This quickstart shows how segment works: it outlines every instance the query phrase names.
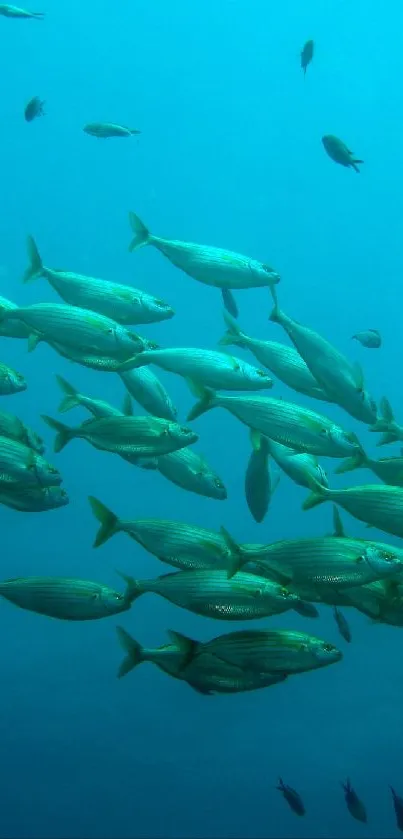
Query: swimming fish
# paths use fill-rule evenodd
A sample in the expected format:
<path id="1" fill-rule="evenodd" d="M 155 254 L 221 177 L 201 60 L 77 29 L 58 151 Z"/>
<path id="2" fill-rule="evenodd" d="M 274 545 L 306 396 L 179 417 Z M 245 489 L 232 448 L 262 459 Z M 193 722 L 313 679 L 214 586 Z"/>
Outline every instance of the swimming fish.
<path id="1" fill-rule="evenodd" d="M 257 523 L 261 523 L 267 513 L 271 500 L 272 496 L 278 485 L 279 480 L 278 476 L 273 480 L 271 474 L 269 463 L 269 442 L 267 438 L 257 432 L 251 431 L 252 452 L 248 464 L 245 476 L 245 495 L 250 512 Z"/>
<path id="2" fill-rule="evenodd" d="M 60 413 L 63 413 L 80 406 L 87 409 L 93 416 L 99 418 L 113 416 L 132 415 L 130 395 L 129 402 L 124 403 L 124 410 L 121 411 L 103 400 L 94 399 L 78 392 L 74 387 L 61 376 L 56 375 L 57 381 L 64 395 L 58 409 Z"/>
<path id="3" fill-rule="evenodd" d="M 67 304 L 96 312 L 122 325 L 132 325 L 159 322 L 173 317 L 175 311 L 166 302 L 143 291 L 135 288 L 110 281 L 70 272 L 48 268 L 44 266 L 36 243 L 32 236 L 28 236 L 27 243 L 29 265 L 23 277 L 24 283 L 44 277 L 51 286 Z"/>
<path id="4" fill-rule="evenodd" d="M 83 131 L 92 136 L 99 138 L 122 137 L 128 137 L 142 133 L 139 129 L 133 129 L 119 124 L 111 123 L 104 123 L 89 123 L 84 126 Z"/>
<path id="5" fill-rule="evenodd" d="M 26 18 L 43 19 L 45 15 L 41 12 L 31 12 L 27 10 L 8 4 L 0 4 L 0 15 L 12 18 Z"/>
<path id="6" fill-rule="evenodd" d="M 122 594 L 104 585 L 90 581 L 59 577 L 44 577 L 13 578 L 0 583 L 0 595 L 21 608 L 38 613 L 63 620 L 90 620 L 103 618 L 128 610 L 132 602 L 132 594 L 129 588 Z"/>
<path id="7" fill-rule="evenodd" d="M 268 438 L 264 438 L 268 441 L 269 452 L 275 462 L 284 472 L 292 480 L 298 485 L 308 488 L 310 488 L 309 478 L 312 476 L 325 486 L 328 486 L 328 479 L 325 471 L 314 456 L 303 452 L 297 452 L 293 449 L 283 445 Z"/>
<path id="8" fill-rule="evenodd" d="M 326 501 L 332 501 L 339 505 L 357 519 L 371 526 L 398 537 L 403 538 L 403 487 L 376 484 L 351 487 L 344 489 L 331 489 L 318 484 L 315 480 L 311 478 L 312 493 L 303 504 L 303 509 L 308 510 Z"/>
<path id="9" fill-rule="evenodd" d="M 177 451 L 158 457 L 156 461 L 156 469 L 166 478 L 179 487 L 202 496 L 224 501 L 227 497 L 227 491 L 222 480 L 210 466 L 204 457 L 200 455 L 190 447 L 186 447 Z"/>
<path id="10" fill-rule="evenodd" d="M 26 486 L 58 486 L 62 480 L 60 473 L 53 465 L 48 463 L 41 455 L 20 441 L 0 436 L 0 487 L 7 490 L 16 487 L 20 489 Z"/>
<path id="11" fill-rule="evenodd" d="M 160 238 L 150 234 L 140 218 L 133 213 L 129 213 L 129 220 L 134 236 L 128 250 L 133 251 L 145 245 L 151 245 L 155 247 L 168 258 L 171 263 L 182 270 L 194 279 L 205 284 L 221 288 L 237 289 L 272 286 L 280 281 L 280 275 L 266 264 L 242 255 L 221 248 Z"/>
<path id="12" fill-rule="evenodd" d="M 399 830 L 403 832 L 403 798 L 397 794 L 393 787 L 390 787 L 393 798 L 393 802 L 395 813 L 396 820 L 396 824 Z"/>
<path id="13" fill-rule="evenodd" d="M 148 366 L 144 366 L 129 370 L 125 372 L 120 370 L 118 371 L 121 379 L 129 394 L 149 413 L 155 416 L 176 421 L 177 417 L 177 409 L 167 391 L 156 375 Z"/>
<path id="14" fill-rule="evenodd" d="M 37 96 L 35 96 L 28 102 L 25 108 L 24 113 L 25 121 L 30 122 L 36 118 L 45 115 L 44 108 L 45 102 Z"/>
<path id="15" fill-rule="evenodd" d="M 364 161 L 356 158 L 354 154 L 346 145 L 346 144 L 334 135 L 326 135 L 322 137 L 323 146 L 329 157 L 335 162 L 347 168 L 352 167 L 358 174 L 360 171 L 358 165 L 363 163 Z"/>
<path id="16" fill-rule="evenodd" d="M 370 329 L 359 332 L 352 336 L 352 338 L 358 340 L 364 347 L 371 348 L 378 348 L 381 346 L 382 340 L 381 336 L 378 330 L 374 329 Z"/>
<path id="17" fill-rule="evenodd" d="M 313 58 L 314 52 L 314 41 L 310 39 L 306 41 L 301 52 L 301 67 L 305 76 L 307 68 L 311 62 Z"/>
<path id="18" fill-rule="evenodd" d="M 367 816 L 365 807 L 361 800 L 358 798 L 357 794 L 353 788 L 349 779 L 347 779 L 346 783 L 342 783 L 345 795 L 345 799 L 347 807 L 352 817 L 359 821 L 366 823 L 367 821 Z"/>
<path id="19" fill-rule="evenodd" d="M 304 816 L 306 812 L 304 804 L 300 795 L 295 789 L 288 785 L 285 784 L 280 776 L 278 786 L 275 788 L 282 793 L 290 808 L 293 812 L 300 816 Z"/>

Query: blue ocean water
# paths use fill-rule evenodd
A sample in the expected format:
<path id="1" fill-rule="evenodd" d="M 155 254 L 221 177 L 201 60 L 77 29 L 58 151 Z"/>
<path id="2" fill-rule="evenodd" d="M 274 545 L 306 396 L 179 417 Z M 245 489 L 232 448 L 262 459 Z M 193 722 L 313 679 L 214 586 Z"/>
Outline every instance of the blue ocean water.
<path id="1" fill-rule="evenodd" d="M 203 0 L 122 0 L 118 3 L 43 0 L 44 21 L 0 19 L 2 96 L 0 254 L 0 293 L 19 304 L 59 299 L 43 279 L 24 287 L 26 233 L 34 234 L 45 264 L 135 285 L 166 299 L 177 311 L 173 320 L 137 330 L 165 346 L 215 346 L 224 330 L 220 292 L 189 279 L 150 247 L 130 256 L 128 210 L 138 212 L 154 234 L 226 247 L 270 263 L 281 273 L 280 300 L 287 313 L 325 334 L 338 348 L 364 365 L 368 386 L 378 399 L 386 393 L 398 415 L 401 404 L 400 358 L 402 253 L 401 246 L 402 141 L 401 96 L 403 11 L 397 1 L 369 6 L 361 0 L 283 0 L 279 5 L 263 0 Z M 147 663 L 119 682 L 115 676 L 122 656 L 114 628 L 119 623 L 147 647 L 164 643 L 168 627 L 204 640 L 236 627 L 194 616 L 148 594 L 121 617 L 79 624 L 59 622 L 1 603 L 2 673 L 0 736 L 2 748 L 0 836 L 7 837 L 269 837 L 397 836 L 388 783 L 402 789 L 401 691 L 403 672 L 401 629 L 373 625 L 361 614 L 347 612 L 354 639 L 349 647 L 339 638 L 330 608 L 321 607 L 320 621 L 310 622 L 292 612 L 251 626 L 305 629 L 342 647 L 345 659 L 335 667 L 299 676 L 273 688 L 234 696 L 202 696 Z M 226 482 L 229 500 L 220 503 L 183 492 L 152 472 L 141 471 L 78 440 L 50 459 L 61 469 L 71 505 L 51 513 L 24 515 L 1 506 L 2 577 L 51 574 L 92 578 L 119 588 L 116 569 L 146 578 L 169 570 L 121 534 L 97 551 L 91 547 L 97 527 L 86 497 L 94 494 L 124 518 L 163 516 L 217 529 L 224 524 L 239 541 L 261 542 L 330 532 L 331 506 L 304 513 L 300 508 L 306 493 L 283 477 L 264 524 L 255 525 L 246 506 L 242 485 L 250 448 L 248 430 L 223 410 L 198 419 L 199 448 Z M 53 435 L 39 415 L 56 416 L 61 396 L 54 374 L 61 374 L 83 392 L 120 406 L 124 392 L 118 376 L 97 373 L 67 362 L 43 343 L 30 355 L 25 342 L 1 338 L 1 359 L 25 373 L 29 389 L 1 403 L 40 431 L 52 451 Z M 280 328 L 267 321 L 271 305 L 267 289 L 237 292 L 241 326 L 259 338 L 285 339 Z M 331 162 L 323 151 L 321 136 L 330 133 L 340 136 L 364 162 L 360 176 Z M 116 121 L 142 129 L 140 139 L 99 141 L 82 133 L 86 121 Z M 368 808 L 369 825 L 354 823 L 345 808 L 340 782 L 349 775 Z M 301 792 L 308 814 L 298 821 L 275 789 L 279 774 Z M 194 401 L 182 379 L 157 371 L 184 417 Z M 381 351 L 369 352 L 351 340 L 352 333 L 372 326 L 382 331 Z M 373 434 L 332 406 L 331 416 L 357 432 L 367 450 L 375 453 Z M 35 94 L 46 100 L 46 117 L 25 124 L 24 105 Z M 314 38 L 317 52 L 304 80 L 298 54 L 307 38 Z M 369 472 L 334 478 L 332 462 L 326 461 L 332 487 L 368 480 Z M 366 535 L 364 525 L 342 515 L 349 535 Z M 295 400 L 326 413 L 326 407 L 299 397 Z M 275 394 L 295 398 L 279 381 Z M 76 410 L 66 420 L 76 423 L 87 416 Z M 374 538 L 396 541 L 373 530 Z"/>

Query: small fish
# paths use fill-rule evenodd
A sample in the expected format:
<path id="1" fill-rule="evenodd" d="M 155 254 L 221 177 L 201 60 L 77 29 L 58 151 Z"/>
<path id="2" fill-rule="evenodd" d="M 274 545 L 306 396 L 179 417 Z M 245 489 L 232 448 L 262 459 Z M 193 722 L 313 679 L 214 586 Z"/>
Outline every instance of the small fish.
<path id="1" fill-rule="evenodd" d="M 347 147 L 343 141 L 333 135 L 326 135 L 322 137 L 322 142 L 326 152 L 331 159 L 337 163 L 347 168 L 352 167 L 358 174 L 360 171 L 358 164 L 363 164 L 364 161 L 356 158 L 353 152 Z"/>
<path id="2" fill-rule="evenodd" d="M 257 523 L 261 523 L 265 517 L 271 501 L 272 496 L 278 485 L 279 479 L 272 481 L 269 463 L 269 441 L 262 435 L 257 432 L 251 431 L 252 452 L 248 464 L 245 477 L 245 494 L 249 510 Z"/>
<path id="3" fill-rule="evenodd" d="M 358 797 L 357 794 L 351 785 L 350 780 L 347 779 L 346 783 L 341 783 L 345 793 L 345 799 L 347 807 L 352 817 L 359 821 L 366 823 L 367 821 L 367 816 L 365 806 Z"/>
<path id="4" fill-rule="evenodd" d="M 57 382 L 65 395 L 59 406 L 59 412 L 63 413 L 80 406 L 87 409 L 93 416 L 97 418 L 115 416 L 130 415 L 131 411 L 128 404 L 123 412 L 106 402 L 102 400 L 93 399 L 80 393 L 61 376 L 56 375 Z"/>
<path id="5" fill-rule="evenodd" d="M 313 58 L 314 52 L 314 40 L 307 40 L 302 49 L 301 54 L 301 67 L 305 76 L 308 65 L 310 64 Z"/>
<path id="6" fill-rule="evenodd" d="M 379 348 L 382 343 L 382 339 L 379 331 L 375 329 L 367 329 L 369 330 L 362 331 L 353 335 L 352 338 L 358 340 L 364 347 L 371 348 Z"/>
<path id="7" fill-rule="evenodd" d="M 25 283 L 42 278 L 46 279 L 52 287 L 67 304 L 96 312 L 112 319 L 123 326 L 160 322 L 173 317 L 175 311 L 164 301 L 141 290 L 114 282 L 75 273 L 45 267 L 33 236 L 28 236 L 27 243 L 29 265 L 24 274 L 23 281 Z"/>
<path id="8" fill-rule="evenodd" d="M 0 436 L 8 438 L 19 442 L 30 448 L 39 454 L 43 454 L 45 449 L 42 438 L 34 431 L 30 427 L 25 425 L 20 418 L 12 414 L 0 410 Z"/>
<path id="9" fill-rule="evenodd" d="M 5 364 L 0 362 L 0 396 L 10 395 L 25 391 L 27 388 L 27 383 L 25 377 L 20 373 Z"/>
<path id="10" fill-rule="evenodd" d="M 31 122 L 36 118 L 45 115 L 44 108 L 45 102 L 38 97 L 34 96 L 28 103 L 25 108 L 24 114 L 26 122 Z"/>
<path id="11" fill-rule="evenodd" d="M 370 526 L 375 527 L 387 533 L 403 538 L 403 488 L 390 485 L 363 485 L 337 490 L 319 485 L 315 480 L 311 478 L 312 493 L 303 504 L 303 509 L 308 510 L 327 501 L 331 501 L 340 506 L 354 517 Z"/>
<path id="12" fill-rule="evenodd" d="M 334 616 L 340 635 L 345 639 L 347 643 L 351 643 L 352 637 L 351 632 L 349 626 L 345 617 L 339 609 L 335 605 L 333 612 Z"/>
<path id="13" fill-rule="evenodd" d="M 149 367 L 145 366 L 124 372 L 118 371 L 121 379 L 128 392 L 146 411 L 154 416 L 175 421 L 177 418 L 177 409 L 173 403 L 167 391 L 153 371 Z"/>
<path id="14" fill-rule="evenodd" d="M 306 812 L 304 804 L 300 795 L 295 789 L 288 785 L 285 784 L 280 776 L 278 786 L 275 788 L 280 791 L 285 799 L 289 805 L 290 809 L 299 816 L 304 816 Z"/>
<path id="15" fill-rule="evenodd" d="M 223 303 L 226 310 L 235 318 L 237 318 L 239 313 L 237 304 L 234 296 L 229 288 L 222 288 L 221 291 Z"/>
<path id="16" fill-rule="evenodd" d="M 43 19 L 45 15 L 41 12 L 31 12 L 13 5 L 5 4 L 0 4 L 0 15 L 2 15 L 11 18 L 26 18 Z"/>
<path id="17" fill-rule="evenodd" d="M 395 812 L 396 820 L 396 824 L 399 830 L 403 832 L 403 798 L 397 794 L 393 787 L 391 785 L 390 787 L 393 798 L 393 803 Z"/>
<path id="18" fill-rule="evenodd" d="M 107 586 L 90 581 L 59 577 L 29 577 L 10 579 L 0 583 L 0 595 L 21 608 L 51 617 L 63 620 L 90 620 L 103 618 L 128 610 L 132 602 L 132 592 L 128 586 L 125 594 L 119 593 Z"/>
<path id="19" fill-rule="evenodd" d="M 141 134 L 140 129 L 133 129 L 119 124 L 111 123 L 89 123 L 84 126 L 83 131 L 88 134 L 95 137 L 100 138 L 123 137 L 128 137 Z"/>
<path id="20" fill-rule="evenodd" d="M 279 282 L 280 278 L 279 274 L 266 264 L 234 252 L 216 247 L 165 239 L 151 235 L 149 231 L 138 216 L 131 212 L 129 218 L 134 237 L 128 250 L 133 251 L 145 245 L 152 245 L 167 257 L 171 263 L 199 282 L 219 288 L 239 289 L 243 288 L 268 287 Z"/>
<path id="21" fill-rule="evenodd" d="M 20 512 L 34 512 L 34 513 L 52 510 L 65 506 L 69 504 L 69 500 L 67 492 L 59 486 L 41 487 L 36 486 L 24 487 L 16 486 L 8 488 L 5 485 L 0 488 L 0 504 Z"/>
<path id="22" fill-rule="evenodd" d="M 112 416 L 91 418 L 77 427 L 70 427 L 50 417 L 42 415 L 42 419 L 52 428 L 57 431 L 54 446 L 55 452 L 60 452 L 71 440 L 82 438 L 98 449 L 118 454 L 129 461 L 133 458 L 157 456 L 171 452 L 192 444 L 197 441 L 198 435 L 191 429 L 168 420 L 149 416 Z"/>

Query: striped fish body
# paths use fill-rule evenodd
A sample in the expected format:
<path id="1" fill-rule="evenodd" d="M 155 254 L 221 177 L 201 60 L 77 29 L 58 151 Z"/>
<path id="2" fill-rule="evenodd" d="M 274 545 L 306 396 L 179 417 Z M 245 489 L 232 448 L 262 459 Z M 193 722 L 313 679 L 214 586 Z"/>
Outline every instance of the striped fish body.
<path id="1" fill-rule="evenodd" d="M 272 381 L 266 373 L 241 360 L 225 353 L 195 348 L 175 348 L 171 349 L 159 349 L 142 352 L 138 359 L 138 365 L 154 364 L 169 372 L 174 373 L 191 380 L 198 384 L 219 390 L 249 390 L 253 391 L 267 388 L 272 386 Z"/>
<path id="2" fill-rule="evenodd" d="M 398 457 L 382 458 L 377 460 L 367 459 L 364 465 L 372 471 L 380 480 L 389 485 L 403 487 L 403 457 L 396 456 Z"/>
<path id="3" fill-rule="evenodd" d="M 2 323 L 12 320 L 20 320 L 34 333 L 39 334 L 47 341 L 68 346 L 81 351 L 119 354 L 122 361 L 145 348 L 143 340 L 109 318 L 96 312 L 67 305 L 48 303 L 42 303 L 20 308 L 2 313 Z"/>
<path id="4" fill-rule="evenodd" d="M 205 644 L 201 645 L 203 651 L 213 654 L 222 660 L 239 667 L 248 672 L 252 671 L 289 674 L 303 672 L 323 667 L 341 660 L 342 656 L 341 652 L 332 645 L 301 632 L 281 630 L 266 631 L 252 630 L 246 630 L 220 636 Z"/>
<path id="5" fill-rule="evenodd" d="M 162 321 L 173 316 L 173 309 L 163 301 L 135 288 L 104 280 L 73 273 L 43 268 L 42 274 L 54 289 L 67 304 L 96 312 L 109 318 L 122 325 L 129 325 L 144 324 Z"/>
<path id="6" fill-rule="evenodd" d="M 0 396 L 12 395 L 16 393 L 25 391 L 27 388 L 27 383 L 24 376 L 20 373 L 7 365 L 3 363 L 0 363 Z"/>
<path id="7" fill-rule="evenodd" d="M 389 485 L 381 485 L 377 484 L 353 487 L 342 490 L 326 490 L 326 500 L 332 500 L 346 511 L 359 520 L 392 535 L 403 538 L 403 488 Z"/>
<path id="8" fill-rule="evenodd" d="M 29 578 L 18 578 L 0 583 L 0 595 L 21 608 L 41 614 L 64 620 L 89 620 L 102 618 L 125 611 L 130 607 L 130 601 L 123 595 L 106 586 L 89 581 L 66 578 L 48 577 L 33 577 Z"/>
<path id="9" fill-rule="evenodd" d="M 399 572 L 403 558 L 403 551 L 386 544 L 361 540 L 330 536 L 324 537 L 279 541 L 265 547 L 249 548 L 241 547 L 243 557 L 276 574 L 287 585 L 299 591 L 299 587 L 313 587 L 323 592 L 330 588 L 342 589 L 366 584 Z"/>
<path id="10" fill-rule="evenodd" d="M 139 594 L 156 593 L 176 605 L 200 615 L 225 620 L 250 620 L 284 612 L 293 607 L 298 601 L 297 596 L 291 594 L 282 586 L 269 580 L 242 572 L 238 573 L 233 579 L 229 580 L 225 570 L 210 571 L 192 571 L 188 570 L 165 575 L 154 580 L 136 582 Z"/>
<path id="11" fill-rule="evenodd" d="M 44 445 L 42 439 L 30 428 L 23 423 L 18 416 L 0 410 L 0 437 L 6 437 L 21 443 L 40 454 L 44 453 Z"/>
<path id="12" fill-rule="evenodd" d="M 226 489 L 222 481 L 203 458 L 190 448 L 184 448 L 180 450 L 160 457 L 157 462 L 158 471 L 166 478 L 179 487 L 199 495 L 219 500 L 225 500 L 227 496 Z"/>
<path id="13" fill-rule="evenodd" d="M 361 449 L 356 436 L 345 431 L 327 418 L 296 404 L 261 396 L 237 396 L 215 395 L 211 402 L 211 407 L 221 407 L 226 409 L 247 426 L 280 443 L 297 451 L 319 456 L 338 457 L 346 457 L 346 451 L 350 454 Z"/>
<path id="14" fill-rule="evenodd" d="M 149 236 L 148 243 L 158 249 L 174 265 L 199 282 L 215 287 L 235 289 L 263 287 L 267 287 L 277 283 L 280 279 L 278 274 L 270 267 L 253 259 L 231 251 L 216 247 L 165 239 L 153 236 Z"/>
<path id="15" fill-rule="evenodd" d="M 325 486 L 328 486 L 328 480 L 325 472 L 314 456 L 303 452 L 297 452 L 293 449 L 285 446 L 272 440 L 268 440 L 269 444 L 269 452 L 279 467 L 283 470 L 286 475 L 298 485 L 308 488 L 310 488 L 309 478 L 312 477 Z"/>
<path id="16" fill-rule="evenodd" d="M 50 464 L 41 456 L 25 445 L 15 440 L 5 437 L 0 437 L 0 485 L 1 489 L 11 488 L 16 485 L 25 486 L 56 486 L 60 484 L 62 479 L 57 469 Z"/>
<path id="17" fill-rule="evenodd" d="M 329 402 L 333 401 L 320 386 L 299 354 L 294 348 L 277 342 L 259 340 L 242 335 L 239 341 L 239 346 L 246 346 L 253 354 L 259 363 L 272 372 L 274 376 L 295 391 L 313 398 Z"/>
<path id="18" fill-rule="evenodd" d="M 141 417 L 122 416 L 91 419 L 81 425 L 70 435 L 86 440 L 96 448 L 119 454 L 123 456 L 134 457 L 162 455 L 189 445 L 197 440 L 197 435 L 187 429 L 167 420 L 149 416 Z"/>
<path id="19" fill-rule="evenodd" d="M 110 372 L 114 373 L 119 372 L 122 363 L 122 359 L 118 352 L 115 356 L 96 352 L 90 352 L 64 345 L 58 342 L 50 341 L 46 341 L 58 354 L 72 362 L 91 369 L 101 372 Z"/>
<path id="20" fill-rule="evenodd" d="M 217 568 L 226 569 L 230 552 L 224 539 L 219 533 L 185 523 L 159 519 L 145 519 L 132 521 L 120 521 L 118 525 L 119 530 L 125 532 L 146 550 L 164 562 L 182 570 L 213 569 Z"/>
<path id="21" fill-rule="evenodd" d="M 154 416 L 175 421 L 177 417 L 177 410 L 167 392 L 155 374 L 146 366 L 128 371 L 119 374 L 128 392 L 146 411 Z"/>
<path id="22" fill-rule="evenodd" d="M 43 512 L 65 506 L 70 502 L 66 491 L 59 486 L 42 487 L 32 486 L 20 488 L 20 485 L 8 488 L 0 485 L 0 504 L 21 512 Z"/>
<path id="23" fill-rule="evenodd" d="M 5 337 L 21 339 L 28 339 L 30 333 L 28 327 L 20 321 L 2 321 L 2 316 L 5 312 L 17 309 L 19 307 L 7 299 L 0 296 L 0 336 Z"/>

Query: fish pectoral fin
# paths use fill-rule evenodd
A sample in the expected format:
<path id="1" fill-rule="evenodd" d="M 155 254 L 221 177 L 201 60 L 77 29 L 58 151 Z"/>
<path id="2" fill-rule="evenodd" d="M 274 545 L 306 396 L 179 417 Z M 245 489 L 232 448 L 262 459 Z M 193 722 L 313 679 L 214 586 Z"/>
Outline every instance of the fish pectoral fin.
<path id="1" fill-rule="evenodd" d="M 28 352 L 30 352 L 34 351 L 37 346 L 40 342 L 44 340 L 44 336 L 41 333 L 37 332 L 33 332 L 29 334 L 28 341 Z"/>
<path id="2" fill-rule="evenodd" d="M 360 364 L 358 362 L 353 365 L 353 371 L 356 388 L 358 392 L 364 392 L 364 376 L 363 371 Z"/>

